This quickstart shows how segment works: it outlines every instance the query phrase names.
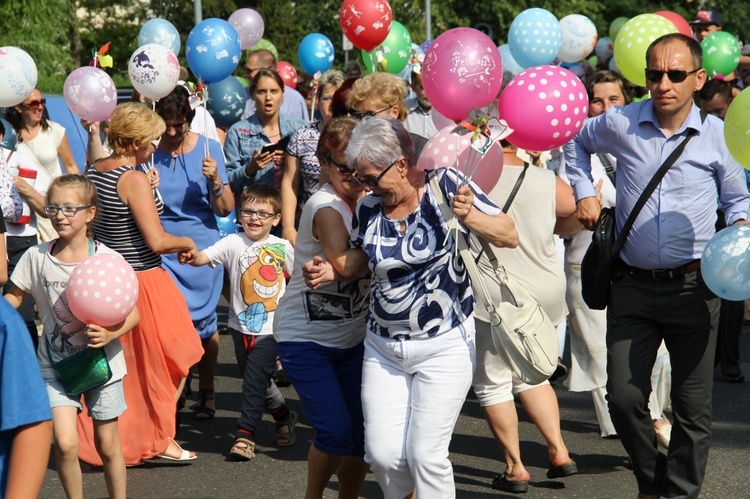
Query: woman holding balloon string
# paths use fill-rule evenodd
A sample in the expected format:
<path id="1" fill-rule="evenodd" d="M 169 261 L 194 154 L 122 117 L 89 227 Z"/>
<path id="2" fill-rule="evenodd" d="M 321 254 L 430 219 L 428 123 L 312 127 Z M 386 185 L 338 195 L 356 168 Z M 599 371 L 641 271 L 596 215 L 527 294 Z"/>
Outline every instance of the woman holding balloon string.
<path id="1" fill-rule="evenodd" d="M 279 188 L 282 175 L 283 159 L 285 147 L 270 147 L 288 136 L 306 124 L 301 120 L 281 114 L 279 110 L 284 93 L 284 82 L 275 70 L 262 68 L 257 72 L 250 82 L 250 94 L 256 105 L 256 113 L 247 119 L 234 124 L 227 133 L 224 150 L 226 157 L 226 166 L 230 184 L 234 193 L 238 196 L 244 187 L 257 183 L 269 184 Z"/>
<path id="2" fill-rule="evenodd" d="M 104 464 L 104 474 L 109 497 L 125 499 L 126 495 L 126 466 L 120 443 L 118 420 L 126 408 L 122 381 L 126 374 L 126 365 L 119 339 L 139 323 L 139 310 L 135 306 L 124 318 L 115 308 L 97 311 L 102 324 L 85 323 L 72 314 L 74 299 L 85 300 L 66 294 L 69 279 L 80 262 L 94 255 L 116 254 L 113 250 L 89 238 L 87 234 L 97 214 L 97 188 L 87 179 L 79 175 L 68 174 L 59 177 L 52 182 L 46 196 L 45 212 L 50 218 L 59 238 L 30 248 L 23 256 L 12 274 L 14 286 L 5 297 L 14 308 L 18 308 L 27 292 L 34 296 L 42 319 L 44 340 L 37 350 L 37 356 L 46 385 L 53 416 L 54 445 L 57 468 L 66 497 L 83 497 L 83 483 L 78 454 L 79 437 L 75 419 L 83 409 L 81 397 L 85 399 L 90 418 L 85 418 L 93 427 L 97 455 Z M 88 348 L 104 349 L 111 374 L 110 379 L 103 384 L 77 394 L 69 394 L 69 389 L 58 376 L 55 364 Z"/>
<path id="3" fill-rule="evenodd" d="M 319 178 L 321 174 L 321 167 L 316 152 L 321 132 L 324 126 L 333 116 L 331 104 L 334 92 L 344 83 L 344 74 L 338 70 L 329 70 L 319 78 L 316 98 L 318 103 L 321 119 L 316 122 L 298 129 L 292 136 L 286 151 L 284 174 L 281 181 L 282 209 L 282 236 L 294 245 L 297 233 L 296 227 L 303 208 L 306 202 L 319 188 Z"/>
<path id="4" fill-rule="evenodd" d="M 204 351 L 197 335 L 185 335 L 194 328 L 185 300 L 168 273 L 162 269 L 161 255 L 196 248 L 194 243 L 189 237 L 177 237 L 164 231 L 159 218 L 163 206 L 160 200 L 155 200 L 149 177 L 136 169 L 136 165 L 148 162 L 166 128 L 162 119 L 147 107 L 134 103 L 117 105 L 110 118 L 109 142 L 113 152 L 109 157 L 97 161 L 85 174 L 98 188 L 102 211 L 93 226 L 96 238 L 122 255 L 134 269 L 139 280 L 140 292 L 137 302 L 141 319 L 140 324 L 122 342 L 129 374 L 123 382 L 128 408 L 120 420 L 123 437 L 123 452 L 127 464 L 134 465 L 156 456 L 172 460 L 184 461 L 195 459 L 195 454 L 183 449 L 174 441 L 176 404 L 189 369 L 200 360 Z M 79 454 L 82 459 L 95 465 L 102 464 L 93 450 L 90 427 L 83 424 Z"/>
<path id="5" fill-rule="evenodd" d="M 156 112 L 163 120 L 166 126 L 154 155 L 154 166 L 160 180 L 159 189 L 164 205 L 161 221 L 165 231 L 175 235 L 191 237 L 198 248 L 207 248 L 220 240 L 216 217 L 228 216 L 234 206 L 234 199 L 229 188 L 225 188 L 228 182 L 220 143 L 188 129 L 196 113 L 190 106 L 188 90 L 178 84 L 170 94 L 156 102 Z M 218 318 L 216 312 L 223 284 L 222 272 L 214 272 L 210 267 L 196 267 L 179 265 L 176 254 L 164 254 L 162 258 L 162 265 L 169 273 L 186 299 L 195 331 L 200 338 L 205 352 L 198 365 L 200 402 L 194 409 L 193 418 L 197 420 L 213 419 L 215 412 L 214 389 L 214 373 L 219 350 Z M 191 330 L 183 334 L 192 334 Z"/>

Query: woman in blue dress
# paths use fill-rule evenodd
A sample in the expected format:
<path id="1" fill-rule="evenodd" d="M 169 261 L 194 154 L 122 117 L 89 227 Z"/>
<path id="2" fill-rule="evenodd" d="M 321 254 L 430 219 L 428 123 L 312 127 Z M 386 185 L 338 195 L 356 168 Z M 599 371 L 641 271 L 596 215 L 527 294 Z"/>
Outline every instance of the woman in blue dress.
<path id="1" fill-rule="evenodd" d="M 221 145 L 217 142 L 188 129 L 195 114 L 189 103 L 189 93 L 183 86 L 177 86 L 170 94 L 156 103 L 156 111 L 166 123 L 166 130 L 154 155 L 154 166 L 159 174 L 159 191 L 164 203 L 164 211 L 161 218 L 164 230 L 172 234 L 188 236 L 194 240 L 199 250 L 215 244 L 220 238 L 215 214 L 220 217 L 228 215 L 234 206 L 234 200 L 229 187 Z M 163 255 L 163 266 L 169 272 L 184 295 L 188 305 L 195 330 L 201 339 L 205 352 L 198 365 L 200 402 L 194 409 L 194 419 L 212 419 L 215 413 L 214 390 L 214 374 L 219 348 L 218 322 L 216 311 L 223 283 L 222 272 L 214 272 L 211 268 L 180 265 L 175 254 Z"/>

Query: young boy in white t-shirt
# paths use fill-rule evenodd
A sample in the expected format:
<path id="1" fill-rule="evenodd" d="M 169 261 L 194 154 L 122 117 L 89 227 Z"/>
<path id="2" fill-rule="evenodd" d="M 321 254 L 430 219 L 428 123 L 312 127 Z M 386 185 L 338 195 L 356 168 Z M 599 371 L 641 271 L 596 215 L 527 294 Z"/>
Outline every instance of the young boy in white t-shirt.
<path id="1" fill-rule="evenodd" d="M 286 284 L 285 271 L 288 275 L 293 267 L 294 249 L 288 241 L 271 235 L 271 230 L 280 223 L 281 196 L 271 185 L 255 184 L 245 189 L 240 198 L 238 214 L 244 233 L 229 235 L 207 249 L 179 254 L 180 262 L 196 266 L 221 264 L 228 271 L 230 279 L 230 311 L 228 323 L 234 342 L 237 361 L 243 376 L 241 414 L 237 424 L 236 440 L 230 451 L 230 457 L 237 460 L 249 460 L 255 456 L 255 438 L 265 408 L 275 419 L 275 442 L 277 446 L 292 446 L 296 440 L 294 430 L 298 415 L 288 408 L 284 399 L 272 379 L 277 355 L 277 346 L 272 333 L 273 315 Z"/>

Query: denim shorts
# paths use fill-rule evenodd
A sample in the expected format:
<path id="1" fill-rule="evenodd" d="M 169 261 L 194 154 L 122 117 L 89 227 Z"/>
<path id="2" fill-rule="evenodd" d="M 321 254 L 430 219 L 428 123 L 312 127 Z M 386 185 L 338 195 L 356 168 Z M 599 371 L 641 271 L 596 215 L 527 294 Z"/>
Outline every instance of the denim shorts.
<path id="1" fill-rule="evenodd" d="M 122 380 L 113 381 L 79 395 L 71 396 L 66 393 L 60 379 L 51 380 L 45 380 L 51 408 L 66 406 L 76 407 L 80 413 L 82 409 L 81 396 L 85 397 L 86 403 L 89 409 L 89 416 L 94 419 L 104 421 L 119 417 L 127 408 L 125 401 Z"/>

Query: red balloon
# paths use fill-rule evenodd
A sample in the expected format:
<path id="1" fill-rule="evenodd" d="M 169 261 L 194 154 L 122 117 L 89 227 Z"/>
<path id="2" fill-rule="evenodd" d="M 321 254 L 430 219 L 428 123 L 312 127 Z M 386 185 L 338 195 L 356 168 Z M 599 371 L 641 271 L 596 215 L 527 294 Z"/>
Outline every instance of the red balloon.
<path id="1" fill-rule="evenodd" d="M 291 88 L 296 88 L 298 82 L 297 79 L 298 75 L 296 70 L 292 64 L 286 61 L 277 61 L 277 72 L 284 82 L 285 85 Z"/>
<path id="2" fill-rule="evenodd" d="M 339 11 L 339 22 L 345 36 L 355 47 L 367 51 L 371 51 L 380 45 L 386 38 L 390 32 L 392 20 L 392 10 L 387 0 L 344 0 Z"/>
<path id="3" fill-rule="evenodd" d="M 659 11 L 654 13 L 663 17 L 667 19 L 673 23 L 677 28 L 679 33 L 683 34 L 690 37 L 693 37 L 693 33 L 691 28 L 689 24 L 683 17 L 676 13 L 671 11 Z"/>

